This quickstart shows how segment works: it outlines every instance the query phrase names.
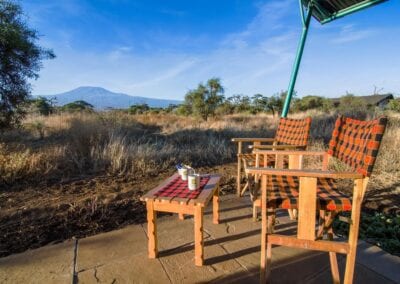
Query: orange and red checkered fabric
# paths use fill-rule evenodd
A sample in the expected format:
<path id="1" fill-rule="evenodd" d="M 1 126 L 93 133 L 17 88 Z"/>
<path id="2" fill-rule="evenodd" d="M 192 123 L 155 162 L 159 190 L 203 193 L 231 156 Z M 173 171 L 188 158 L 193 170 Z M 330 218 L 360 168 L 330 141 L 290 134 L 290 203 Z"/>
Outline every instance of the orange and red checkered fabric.
<path id="1" fill-rule="evenodd" d="M 275 139 L 278 143 L 278 144 L 293 145 L 305 147 L 307 146 L 309 135 L 311 123 L 311 117 L 307 117 L 306 119 L 301 119 L 280 118 L 279 124 L 276 132 Z"/>
<path id="2" fill-rule="evenodd" d="M 272 208 L 295 209 L 298 207 L 299 186 L 299 178 L 294 176 L 279 176 L 267 175 L 267 208 Z M 332 211 L 351 211 L 351 200 L 345 195 L 337 191 L 337 187 L 334 179 L 324 178 L 317 178 L 317 201 L 320 209 Z"/>
<path id="3" fill-rule="evenodd" d="M 183 181 L 180 176 L 178 176 L 156 192 L 153 196 L 160 197 L 169 197 L 186 198 L 193 199 L 197 198 L 209 180 L 211 178 L 208 176 L 200 177 L 200 185 L 198 189 L 194 190 L 189 190 L 188 185 L 188 181 Z"/>
<path id="4" fill-rule="evenodd" d="M 340 116 L 336 121 L 334 130 L 329 145 L 328 155 L 329 154 L 343 162 L 358 172 L 366 176 L 370 176 L 372 172 L 373 168 L 379 149 L 387 123 L 387 117 L 380 117 L 374 120 L 366 121 L 362 121 Z"/>

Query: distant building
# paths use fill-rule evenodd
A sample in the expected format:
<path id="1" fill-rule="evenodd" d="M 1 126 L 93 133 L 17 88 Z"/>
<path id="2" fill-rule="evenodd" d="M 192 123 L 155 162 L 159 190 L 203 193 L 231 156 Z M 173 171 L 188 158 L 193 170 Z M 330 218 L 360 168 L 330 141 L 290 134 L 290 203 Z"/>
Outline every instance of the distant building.
<path id="1" fill-rule="evenodd" d="M 356 97 L 363 100 L 366 102 L 367 106 L 376 106 L 382 108 L 384 108 L 389 102 L 389 101 L 394 99 L 394 98 L 393 94 L 383 94 L 381 95 L 377 94 L 373 94 L 375 95 L 363 96 L 358 96 Z M 340 103 L 340 98 L 332 98 L 333 105 L 336 107 L 338 107 Z"/>

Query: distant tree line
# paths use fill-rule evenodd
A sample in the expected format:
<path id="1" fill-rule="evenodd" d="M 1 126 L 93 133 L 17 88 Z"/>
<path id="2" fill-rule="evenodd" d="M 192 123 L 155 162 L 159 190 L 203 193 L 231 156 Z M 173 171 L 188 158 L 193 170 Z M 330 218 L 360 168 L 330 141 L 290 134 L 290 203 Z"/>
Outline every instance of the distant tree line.
<path id="1" fill-rule="evenodd" d="M 157 107 L 151 107 L 146 104 L 136 104 L 131 106 L 123 111 L 133 115 L 146 114 L 169 113 L 185 116 L 194 116 L 206 120 L 211 117 L 241 113 L 253 114 L 262 113 L 268 113 L 274 115 L 280 115 L 283 107 L 287 92 L 283 91 L 268 97 L 258 93 L 252 96 L 242 95 L 237 94 L 229 97 L 224 97 L 224 89 L 219 78 L 211 78 L 205 84 L 200 83 L 196 89 L 190 90 L 186 93 L 183 103 L 179 105 L 172 104 L 165 108 Z M 326 112 L 336 111 L 349 116 L 364 117 L 368 112 L 374 111 L 374 107 L 369 105 L 362 99 L 351 94 L 346 94 L 340 98 L 340 100 L 335 106 L 331 99 L 318 96 L 305 96 L 301 98 L 293 97 L 289 111 L 294 112 L 302 112 L 312 110 L 316 110 Z M 43 97 L 31 98 L 25 105 L 25 111 L 47 115 L 57 112 L 94 112 L 94 106 L 84 101 L 76 101 L 57 108 L 54 99 L 50 99 Z M 388 110 L 400 112 L 400 102 L 397 98 L 390 101 L 386 108 Z"/>
<path id="2" fill-rule="evenodd" d="M 191 115 L 200 117 L 205 120 L 214 116 L 241 113 L 255 114 L 260 113 L 269 113 L 274 116 L 279 115 L 282 111 L 287 92 L 282 91 L 271 96 L 265 96 L 259 93 L 252 96 L 237 94 L 226 98 L 224 95 L 224 89 L 219 78 L 211 78 L 205 84 L 200 83 L 196 89 L 188 91 L 182 104 L 176 108 L 175 112 L 179 115 Z M 305 96 L 298 99 L 295 94 L 290 107 L 291 112 L 302 112 L 310 110 L 316 110 L 326 112 L 336 111 L 346 115 L 361 117 L 369 112 L 374 111 L 374 106 L 367 105 L 365 101 L 358 97 L 351 94 L 346 94 L 340 98 L 340 102 L 335 106 L 332 99 L 326 98 L 319 96 Z M 387 110 L 400 111 L 400 104 L 399 100 L 392 100 L 386 107 Z"/>

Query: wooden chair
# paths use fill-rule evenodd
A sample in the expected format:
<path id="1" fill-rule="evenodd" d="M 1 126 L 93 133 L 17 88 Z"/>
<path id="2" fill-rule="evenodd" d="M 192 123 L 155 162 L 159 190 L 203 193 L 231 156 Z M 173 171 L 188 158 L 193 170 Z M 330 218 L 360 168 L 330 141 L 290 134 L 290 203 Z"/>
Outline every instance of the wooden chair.
<path id="1" fill-rule="evenodd" d="M 238 162 L 237 169 L 237 195 L 242 196 L 249 187 L 248 179 L 243 189 L 241 186 L 242 172 L 243 174 L 242 167 L 244 169 L 251 166 L 264 166 L 264 160 L 260 160 L 256 162 L 256 155 L 254 150 L 258 149 L 262 149 L 287 150 L 292 149 L 305 150 L 308 142 L 310 126 L 311 126 L 311 118 L 308 117 L 304 119 L 300 119 L 280 118 L 276 133 L 274 138 L 233 138 L 232 141 L 238 143 L 237 162 Z M 252 143 L 252 145 L 248 148 L 253 149 L 253 153 L 243 153 L 243 143 Z M 275 167 L 275 155 L 271 155 L 268 160 L 268 166 Z M 279 163 L 283 163 L 283 161 L 278 161 L 278 167 Z"/>
<path id="2" fill-rule="evenodd" d="M 263 284 L 269 277 L 272 245 L 280 245 L 329 252 L 332 277 L 334 283 L 340 283 L 340 277 L 335 253 L 347 254 L 344 283 L 352 283 L 354 271 L 361 207 L 367 184 L 377 156 L 387 121 L 384 116 L 370 121 L 361 121 L 343 117 L 339 117 L 336 121 L 329 147 L 328 152 L 290 151 L 281 151 L 277 154 L 289 156 L 289 169 L 247 168 L 247 173 L 261 175 L 262 234 L 261 251 L 261 269 L 260 280 Z M 297 237 L 272 234 L 274 208 L 298 209 Z M 348 241 L 344 242 L 333 241 L 332 223 L 335 217 L 342 211 L 351 211 L 351 217 L 347 219 L 350 227 Z M 309 155 L 322 157 L 322 170 L 301 170 L 303 157 Z M 352 199 L 338 191 L 336 185 L 335 179 L 352 179 L 354 183 Z M 331 158 L 335 158 L 350 167 L 352 171 L 340 172 L 328 171 L 328 163 Z M 264 151 L 258 150 L 258 154 L 268 155 L 277 153 L 273 151 Z M 318 229 L 316 218 L 317 213 L 319 213 Z"/>
<path id="3" fill-rule="evenodd" d="M 275 138 L 233 138 L 232 141 L 238 143 L 238 159 L 237 182 L 237 195 L 241 197 L 248 188 L 250 191 L 250 196 L 253 203 L 253 221 L 256 221 L 258 216 L 258 212 L 257 208 L 260 207 L 260 199 L 258 198 L 259 178 L 255 175 L 248 174 L 245 170 L 249 167 L 272 167 L 281 168 L 288 163 L 287 159 L 274 155 L 266 155 L 262 157 L 255 152 L 260 149 L 283 150 L 305 150 L 308 142 L 311 123 L 311 117 L 306 117 L 308 118 L 300 119 L 280 118 Z M 249 148 L 253 149 L 253 153 L 242 153 L 242 142 L 252 142 L 253 144 Z M 241 188 L 242 165 L 244 170 L 246 181 L 245 185 L 242 190 Z M 291 219 L 296 219 L 296 210 L 288 210 Z M 263 145 L 260 143 L 270 143 L 267 145 Z"/>

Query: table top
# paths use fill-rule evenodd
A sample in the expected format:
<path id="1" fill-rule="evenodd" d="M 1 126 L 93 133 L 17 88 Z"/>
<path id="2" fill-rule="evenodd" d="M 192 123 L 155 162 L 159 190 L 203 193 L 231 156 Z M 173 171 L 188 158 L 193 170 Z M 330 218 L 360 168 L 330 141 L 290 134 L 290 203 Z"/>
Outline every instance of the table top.
<path id="1" fill-rule="evenodd" d="M 159 186 L 151 190 L 140 198 L 142 202 L 143 201 L 149 201 L 170 202 L 184 204 L 195 204 L 206 205 L 211 198 L 215 189 L 218 187 L 221 176 L 214 174 L 206 174 L 200 176 L 200 185 L 199 189 L 195 190 L 188 190 L 188 182 L 181 179 L 180 175 L 176 173 L 162 182 Z"/>

